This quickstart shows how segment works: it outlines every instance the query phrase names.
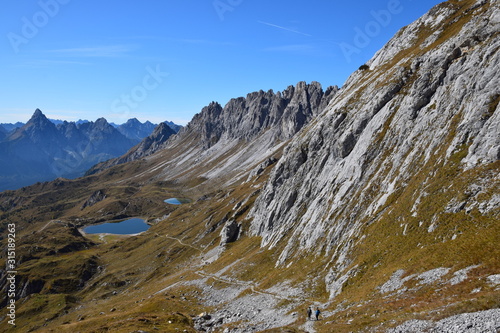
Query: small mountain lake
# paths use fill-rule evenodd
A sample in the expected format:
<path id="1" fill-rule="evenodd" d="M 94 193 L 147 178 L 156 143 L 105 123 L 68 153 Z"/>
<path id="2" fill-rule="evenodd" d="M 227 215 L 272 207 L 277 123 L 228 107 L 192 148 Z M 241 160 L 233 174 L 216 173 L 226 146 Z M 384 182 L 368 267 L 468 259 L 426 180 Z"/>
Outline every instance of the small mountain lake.
<path id="1" fill-rule="evenodd" d="M 146 231 L 151 227 L 142 219 L 138 218 L 132 218 L 120 222 L 104 223 L 102 224 L 89 226 L 83 229 L 84 232 L 88 234 L 96 234 L 105 233 L 112 234 L 127 235 L 140 233 Z"/>
<path id="2" fill-rule="evenodd" d="M 165 200 L 164 201 L 164 202 L 169 204 L 176 205 L 186 204 L 191 202 L 191 200 L 186 198 L 170 198 Z"/>

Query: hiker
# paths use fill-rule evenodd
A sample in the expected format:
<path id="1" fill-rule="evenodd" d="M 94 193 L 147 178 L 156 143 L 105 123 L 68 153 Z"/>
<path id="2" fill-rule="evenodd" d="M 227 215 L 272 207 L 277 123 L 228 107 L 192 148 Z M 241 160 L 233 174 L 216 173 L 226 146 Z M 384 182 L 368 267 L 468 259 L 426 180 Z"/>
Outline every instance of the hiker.
<path id="1" fill-rule="evenodd" d="M 307 317 L 309 321 L 311 319 L 312 311 L 311 307 L 308 307 L 307 312 Z"/>
<path id="2" fill-rule="evenodd" d="M 317 306 L 315 313 L 316 320 L 319 320 L 319 316 L 321 312 Z"/>

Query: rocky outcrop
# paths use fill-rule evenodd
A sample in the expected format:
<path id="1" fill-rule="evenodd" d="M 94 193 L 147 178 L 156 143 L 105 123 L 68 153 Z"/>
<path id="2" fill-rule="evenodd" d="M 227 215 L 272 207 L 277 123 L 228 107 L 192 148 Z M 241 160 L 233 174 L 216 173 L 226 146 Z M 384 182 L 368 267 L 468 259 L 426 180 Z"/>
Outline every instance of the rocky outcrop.
<path id="1" fill-rule="evenodd" d="M 106 195 L 103 190 L 100 190 L 96 191 L 85 201 L 81 207 L 81 210 L 85 209 L 86 207 L 90 207 L 103 200 L 106 198 Z"/>
<path id="2" fill-rule="evenodd" d="M 260 164 L 249 173 L 248 180 L 260 175 L 270 166 L 276 163 L 279 160 L 275 157 L 270 157 Z"/>
<path id="3" fill-rule="evenodd" d="M 440 320 L 436 322 L 428 320 L 411 320 L 404 323 L 395 328 L 388 331 L 390 333 L 397 333 L 412 332 L 416 333 L 431 332 L 441 332 L 445 333 L 464 332 L 468 332 L 472 333 L 477 332 L 498 332 L 500 329 L 500 309 L 493 309 L 474 313 L 465 313 Z"/>
<path id="4" fill-rule="evenodd" d="M 240 226 L 236 221 L 232 220 L 227 222 L 226 222 L 220 233 L 221 238 L 220 245 L 225 245 L 229 243 L 235 242 L 238 238 L 240 233 Z"/>
<path id="5" fill-rule="evenodd" d="M 333 98 L 324 113 L 287 146 L 251 212 L 253 218 L 251 233 L 262 236 L 262 245 L 271 248 L 288 239 L 277 264 L 291 260 L 297 252 L 310 250 L 332 256 L 332 275 L 338 277 L 347 276 L 344 270 L 351 262 L 349 254 L 355 244 L 353 240 L 363 236 L 363 227 L 380 219 L 382 207 L 387 207 L 388 199 L 415 181 L 415 207 L 408 207 L 416 217 L 419 213 L 418 199 L 426 187 L 416 180 L 418 173 L 431 172 L 424 178 L 424 184 L 437 180 L 431 176 L 440 168 L 449 168 L 459 162 L 462 177 L 471 168 L 477 168 L 499 161 L 500 137 L 500 112 L 498 106 L 500 67 L 499 47 L 500 11 L 496 2 L 490 1 L 449 2 L 438 5 L 416 22 L 404 28 L 367 64 L 371 68 L 354 72 L 344 86 Z M 482 180 L 480 186 L 482 193 L 491 193 L 480 198 L 482 202 L 468 203 L 485 207 L 483 214 L 499 209 L 498 201 L 491 192 L 498 182 L 490 172 L 470 182 Z M 444 212 L 443 208 L 436 211 L 436 220 Z"/>

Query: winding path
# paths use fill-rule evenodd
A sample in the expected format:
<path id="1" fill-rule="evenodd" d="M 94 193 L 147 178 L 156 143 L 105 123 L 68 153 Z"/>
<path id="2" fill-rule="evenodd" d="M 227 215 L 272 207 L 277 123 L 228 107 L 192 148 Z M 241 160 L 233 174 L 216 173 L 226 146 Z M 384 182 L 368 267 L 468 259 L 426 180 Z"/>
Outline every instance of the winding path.
<path id="1" fill-rule="evenodd" d="M 297 298 L 285 297 L 272 293 L 264 291 L 258 290 L 254 283 L 239 281 L 240 280 L 225 279 L 221 277 L 214 274 L 209 274 L 202 271 L 196 271 L 195 273 L 203 277 L 208 278 L 212 278 L 220 282 L 222 282 L 228 284 L 236 285 L 251 288 L 252 292 L 259 294 L 272 296 L 278 299 L 283 300 L 295 301 L 300 300 Z"/>
<path id="2" fill-rule="evenodd" d="M 193 272 L 203 278 L 211 278 L 223 283 L 239 286 L 250 288 L 253 293 L 270 296 L 276 298 L 280 300 L 286 300 L 296 302 L 303 302 L 307 301 L 304 298 L 294 297 L 281 296 L 277 294 L 265 291 L 259 290 L 255 284 L 251 282 L 246 282 L 234 279 L 228 279 L 224 278 L 219 275 L 207 273 L 201 270 Z M 164 236 L 167 238 L 176 241 L 180 244 L 187 247 L 194 249 L 201 253 L 204 253 L 204 250 L 183 242 L 180 238 L 175 237 L 167 235 Z M 314 321 L 308 320 L 299 328 L 304 329 L 307 333 L 316 333 L 316 330 L 314 328 Z M 156 292 L 155 294 L 158 294 L 176 286 L 180 284 L 184 283 L 184 281 L 179 281 L 171 285 Z M 156 235 L 160 236 L 159 234 Z"/>
<path id="3" fill-rule="evenodd" d="M 181 239 L 174 237 L 166 235 L 165 236 L 165 237 L 172 240 L 176 240 L 178 242 L 182 245 L 188 247 L 189 247 L 198 251 L 201 253 L 203 253 L 203 250 L 200 249 L 189 244 L 183 242 Z"/>

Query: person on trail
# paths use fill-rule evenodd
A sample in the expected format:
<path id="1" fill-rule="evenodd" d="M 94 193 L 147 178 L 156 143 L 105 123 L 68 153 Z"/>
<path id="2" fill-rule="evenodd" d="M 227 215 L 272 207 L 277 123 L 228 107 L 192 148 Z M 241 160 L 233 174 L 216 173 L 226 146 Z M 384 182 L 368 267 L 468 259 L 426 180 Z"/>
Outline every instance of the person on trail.
<path id="1" fill-rule="evenodd" d="M 321 312 L 317 306 L 315 313 L 316 320 L 319 320 L 319 316 Z"/>
<path id="2" fill-rule="evenodd" d="M 311 319 L 312 311 L 311 307 L 308 307 L 307 312 L 307 317 L 309 321 Z"/>

